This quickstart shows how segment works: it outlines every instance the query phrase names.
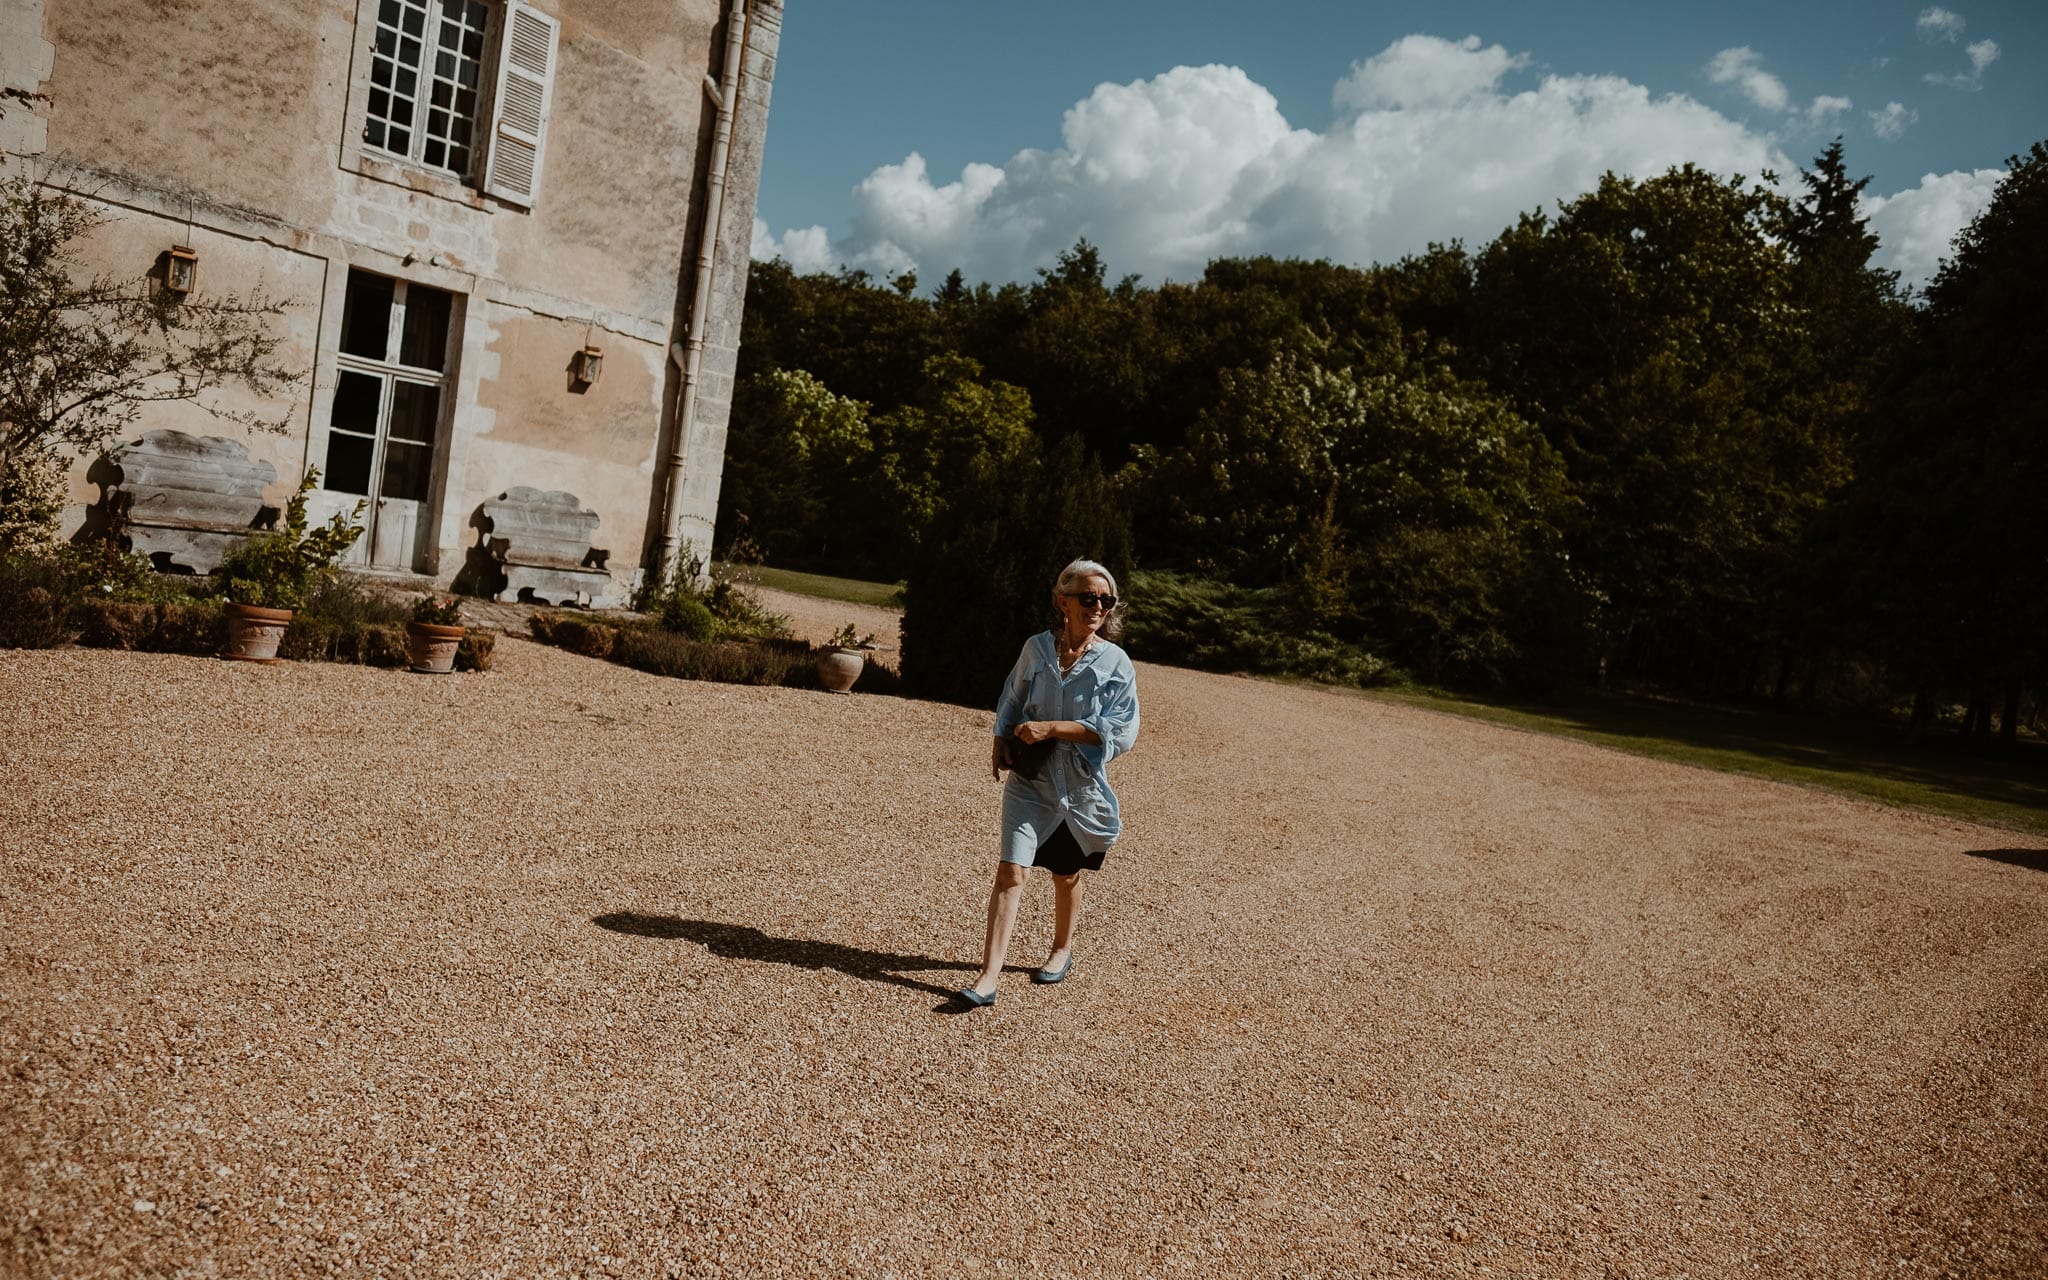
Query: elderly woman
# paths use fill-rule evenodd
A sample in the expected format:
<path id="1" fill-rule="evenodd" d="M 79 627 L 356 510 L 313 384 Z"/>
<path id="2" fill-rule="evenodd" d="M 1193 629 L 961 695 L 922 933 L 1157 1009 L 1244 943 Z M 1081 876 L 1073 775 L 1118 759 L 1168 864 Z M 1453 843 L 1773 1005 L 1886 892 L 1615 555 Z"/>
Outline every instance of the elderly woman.
<path id="1" fill-rule="evenodd" d="M 1121 634 L 1122 614 L 1114 578 L 1103 565 L 1077 559 L 1059 573 L 1053 589 L 1056 626 L 1027 640 L 1009 675 L 997 706 L 991 762 L 997 780 L 1010 771 L 1003 790 L 1001 855 L 988 907 L 983 966 L 975 982 L 958 993 L 963 1002 L 979 1007 L 993 1004 L 1022 889 L 1033 865 L 1053 875 L 1056 921 L 1051 953 L 1032 981 L 1043 984 L 1062 982 L 1071 966 L 1082 869 L 1098 869 L 1121 829 L 1118 803 L 1104 772 L 1109 761 L 1133 747 L 1140 723 L 1133 664 L 1114 640 Z"/>

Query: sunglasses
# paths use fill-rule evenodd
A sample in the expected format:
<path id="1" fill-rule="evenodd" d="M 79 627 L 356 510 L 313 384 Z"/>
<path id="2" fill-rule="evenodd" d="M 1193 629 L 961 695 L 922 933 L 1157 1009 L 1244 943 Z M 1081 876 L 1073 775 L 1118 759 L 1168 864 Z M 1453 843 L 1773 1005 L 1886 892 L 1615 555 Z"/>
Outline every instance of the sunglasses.
<path id="1" fill-rule="evenodd" d="M 1099 606 L 1105 610 L 1113 610 L 1117 604 L 1117 599 L 1114 595 L 1097 593 L 1089 591 L 1065 593 L 1071 598 L 1075 600 L 1085 608 L 1093 608 Z"/>

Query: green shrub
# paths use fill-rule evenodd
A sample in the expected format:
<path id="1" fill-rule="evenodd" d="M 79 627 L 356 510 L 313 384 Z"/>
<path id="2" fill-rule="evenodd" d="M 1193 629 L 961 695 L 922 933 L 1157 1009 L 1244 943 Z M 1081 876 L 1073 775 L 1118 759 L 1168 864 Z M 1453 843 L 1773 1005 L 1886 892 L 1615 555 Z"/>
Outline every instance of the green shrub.
<path id="1" fill-rule="evenodd" d="M 409 660 L 406 634 L 402 625 L 378 622 L 339 626 L 329 620 L 316 618 L 302 621 L 296 614 L 279 645 L 279 656 L 290 660 L 342 662 L 389 668 L 406 666 Z"/>
<path id="2" fill-rule="evenodd" d="M 81 596 L 122 601 L 152 603 L 184 603 L 211 598 L 213 582 L 208 578 L 158 572 L 148 557 L 124 550 L 111 539 L 96 539 L 85 543 L 60 545 L 54 553 L 71 576 Z"/>
<path id="3" fill-rule="evenodd" d="M 488 672 L 495 661 L 495 643 L 499 633 L 495 629 L 471 627 L 466 630 L 458 646 L 454 666 L 457 671 Z"/>
<path id="4" fill-rule="evenodd" d="M 386 667 L 404 666 L 407 661 L 404 626 L 410 608 L 369 583 L 345 574 L 322 573 L 312 579 L 279 646 L 280 657 L 304 661 L 334 661 Z"/>
<path id="5" fill-rule="evenodd" d="M 588 620 L 556 613 L 535 615 L 529 622 L 533 637 L 540 642 L 661 676 L 746 685 L 816 688 L 815 655 L 808 643 L 784 637 L 766 637 L 735 641 L 700 641 L 655 625 Z M 893 693 L 900 687 L 894 672 L 870 664 L 856 688 L 866 692 Z"/>
<path id="6" fill-rule="evenodd" d="M 626 628 L 618 630 L 611 657 L 614 662 L 657 675 L 734 684 L 797 687 L 816 687 L 815 671 L 809 658 L 782 648 L 743 642 L 700 642 L 666 630 Z"/>
<path id="7" fill-rule="evenodd" d="M 306 512 L 308 495 L 318 486 L 319 468 L 309 468 L 286 508 L 284 527 L 279 531 L 254 533 L 224 558 L 215 574 L 229 600 L 244 605 L 297 610 L 328 576 L 334 563 L 354 544 L 364 530 L 358 521 L 366 504 L 360 501 L 351 515 L 336 514 L 325 526 L 310 527 Z"/>
<path id="8" fill-rule="evenodd" d="M 664 629 L 700 641 L 734 638 L 787 636 L 788 618 L 768 611 L 745 589 L 737 563 L 731 560 L 710 564 L 687 545 L 662 573 L 645 581 L 631 603 L 635 611 L 646 614 Z"/>
<path id="9" fill-rule="evenodd" d="M 529 631 L 535 639 L 588 657 L 609 658 L 620 628 L 616 625 L 589 621 L 563 613 L 536 613 L 529 621 Z"/>
<path id="10" fill-rule="evenodd" d="M 1317 630 L 1296 631 L 1289 620 L 1297 613 L 1289 605 L 1284 587 L 1250 589 L 1223 582 L 1163 572 L 1133 573 L 1127 592 L 1131 600 L 1126 643 L 1134 658 L 1219 672 L 1290 676 L 1327 683 L 1369 687 L 1405 682 L 1404 673 L 1364 649 Z"/>
<path id="11" fill-rule="evenodd" d="M 164 602 L 156 603 L 86 598 L 78 603 L 72 617 L 77 625 L 77 643 L 85 647 L 207 656 L 217 653 L 226 640 L 225 617 L 219 604 L 210 602 Z"/>
<path id="12" fill-rule="evenodd" d="M 40 649 L 57 647 L 69 643 L 75 633 L 70 616 L 78 597 L 75 583 L 56 556 L 35 550 L 0 556 L 0 648 Z"/>
<path id="13" fill-rule="evenodd" d="M 156 625 L 150 643 L 152 650 L 198 656 L 210 656 L 218 653 L 226 644 L 227 630 L 224 611 L 218 603 L 203 602 L 181 603 L 171 602 L 154 605 Z"/>

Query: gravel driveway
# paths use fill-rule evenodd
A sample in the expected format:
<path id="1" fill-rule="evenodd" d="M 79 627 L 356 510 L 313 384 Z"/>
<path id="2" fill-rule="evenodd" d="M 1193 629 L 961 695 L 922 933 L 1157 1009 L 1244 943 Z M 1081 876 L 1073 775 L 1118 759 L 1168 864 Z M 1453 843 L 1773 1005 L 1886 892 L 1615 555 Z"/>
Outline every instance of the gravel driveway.
<path id="1" fill-rule="evenodd" d="M 2040 1276 L 2048 1272 L 2048 855 L 2010 834 L 1340 694 L 1143 666 L 1144 737 L 1117 771 L 1129 832 L 1089 889 L 1072 978 L 1050 989 L 1026 981 L 1049 932 L 1049 893 L 1033 883 L 998 1006 L 954 1017 L 941 995 L 969 977 L 996 842 L 984 712 L 889 699 L 675 682 L 508 639 L 493 674 L 436 678 L 370 669 L 72 651 L 0 654 L 0 1265 L 6 1275 L 989 1275 Z"/>

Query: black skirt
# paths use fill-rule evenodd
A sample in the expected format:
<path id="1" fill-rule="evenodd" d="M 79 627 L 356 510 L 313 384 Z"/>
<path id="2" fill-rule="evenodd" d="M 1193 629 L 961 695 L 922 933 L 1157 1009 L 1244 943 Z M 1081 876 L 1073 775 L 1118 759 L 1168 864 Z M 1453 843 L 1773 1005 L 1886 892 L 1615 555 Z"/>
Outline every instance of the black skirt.
<path id="1" fill-rule="evenodd" d="M 1035 851 L 1033 865 L 1044 868 L 1054 875 L 1067 876 L 1075 874 L 1084 869 L 1099 870 L 1103 864 L 1104 852 L 1088 853 L 1083 851 L 1066 822 L 1062 821 L 1054 833 L 1041 842 Z"/>

